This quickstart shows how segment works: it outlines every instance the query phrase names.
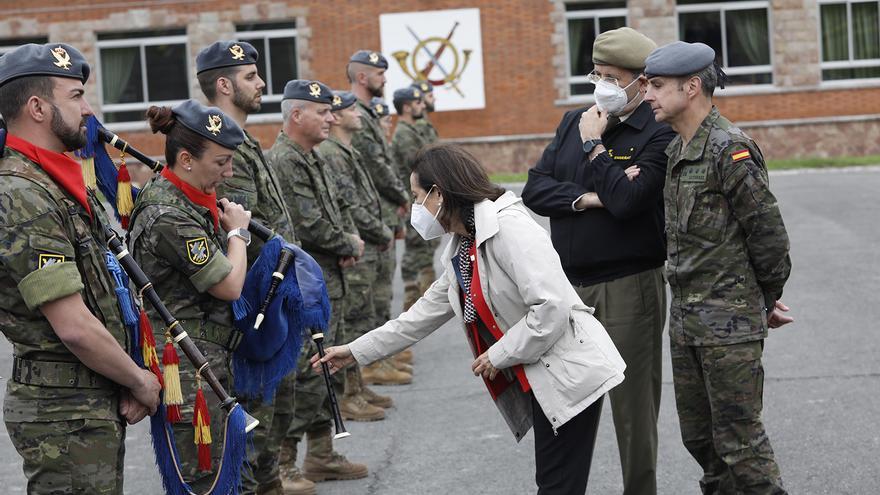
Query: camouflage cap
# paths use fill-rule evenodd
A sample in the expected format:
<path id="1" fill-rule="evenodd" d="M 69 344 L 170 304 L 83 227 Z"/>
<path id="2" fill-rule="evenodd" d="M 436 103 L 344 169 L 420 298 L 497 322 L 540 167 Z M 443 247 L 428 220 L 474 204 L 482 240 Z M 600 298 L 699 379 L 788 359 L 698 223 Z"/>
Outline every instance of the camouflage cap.
<path id="1" fill-rule="evenodd" d="M 370 107 L 381 117 L 389 115 L 389 109 L 386 102 L 382 99 L 378 97 L 373 97 L 370 102 Z"/>
<path id="2" fill-rule="evenodd" d="M 173 107 L 171 112 L 176 116 L 176 121 L 192 131 L 228 149 L 235 150 L 244 140 L 244 134 L 242 130 L 234 120 L 215 107 L 207 107 L 195 100 L 189 99 Z"/>
<path id="3" fill-rule="evenodd" d="M 346 91 L 334 91 L 332 98 L 332 111 L 337 111 L 345 109 L 350 107 L 357 102 L 357 97 L 353 93 Z"/>
<path id="4" fill-rule="evenodd" d="M 394 91 L 393 96 L 393 101 L 395 104 L 400 103 L 418 100 L 422 98 L 423 94 L 421 90 L 417 87 L 409 86 L 409 87 L 398 89 Z"/>
<path id="5" fill-rule="evenodd" d="M 412 83 L 411 87 L 418 88 L 424 93 L 433 93 L 433 86 L 429 81 L 419 80 Z"/>
<path id="6" fill-rule="evenodd" d="M 332 104 L 332 100 L 333 92 L 328 86 L 318 81 L 304 80 L 292 80 L 287 82 L 284 88 L 283 95 L 283 100 L 292 99 L 303 100 L 327 104 Z"/>
<path id="7" fill-rule="evenodd" d="M 196 58 L 197 74 L 212 69 L 232 66 L 256 64 L 259 59 L 259 54 L 254 46 L 246 42 L 231 40 L 218 41 L 205 48 L 199 52 Z"/>
<path id="8" fill-rule="evenodd" d="M 388 69 L 389 65 L 387 60 L 381 53 L 373 51 L 363 50 L 359 50 L 350 57 L 349 63 L 360 63 L 382 69 Z"/>
<path id="9" fill-rule="evenodd" d="M 657 47 L 656 43 L 643 34 L 629 27 L 623 27 L 601 33 L 594 41 L 592 55 L 592 60 L 594 64 L 608 65 L 631 70 L 639 70 L 645 68 L 645 60 L 652 51 Z"/>
<path id="10" fill-rule="evenodd" d="M 61 43 L 43 44 L 25 44 L 0 57 L 0 87 L 19 77 L 30 76 L 49 76 L 79 79 L 83 84 L 87 81 L 90 74 L 90 67 L 85 58 L 77 49 L 69 45 Z"/>
<path id="11" fill-rule="evenodd" d="M 715 51 L 710 47 L 702 43 L 689 43 L 677 41 L 655 49 L 646 59 L 645 73 L 647 77 L 662 76 L 678 77 L 694 74 L 713 64 L 715 59 Z"/>

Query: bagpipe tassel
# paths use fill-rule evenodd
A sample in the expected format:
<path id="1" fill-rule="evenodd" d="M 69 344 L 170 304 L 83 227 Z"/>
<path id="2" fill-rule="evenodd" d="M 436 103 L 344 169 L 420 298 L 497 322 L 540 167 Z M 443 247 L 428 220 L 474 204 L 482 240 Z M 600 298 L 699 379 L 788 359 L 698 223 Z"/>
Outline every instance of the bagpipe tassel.
<path id="1" fill-rule="evenodd" d="M 117 181 L 116 210 L 119 216 L 123 228 L 128 230 L 128 222 L 134 206 L 131 178 L 124 160 L 123 160 L 118 172 Z"/>
<path id="2" fill-rule="evenodd" d="M 172 339 L 170 332 L 166 331 L 166 342 L 163 351 L 162 363 L 163 367 L 164 387 L 164 400 L 167 410 L 167 420 L 171 423 L 182 422 L 180 407 L 183 403 L 179 372 L 179 366 L 180 360 Z"/>
<path id="3" fill-rule="evenodd" d="M 193 424 L 195 432 L 194 441 L 197 446 L 198 454 L 198 471 L 211 471 L 211 446 L 212 441 L 210 427 L 210 416 L 206 400 L 201 389 L 201 379 L 197 376 L 197 388 L 193 418 Z"/>
<path id="4" fill-rule="evenodd" d="M 95 168 L 94 157 L 88 158 L 82 158 L 81 161 L 82 170 L 84 182 L 87 188 L 94 190 L 97 184 L 97 180 Z"/>
<path id="5" fill-rule="evenodd" d="M 144 365 L 154 373 L 159 381 L 161 386 L 164 388 L 164 383 L 163 376 L 160 370 L 155 340 L 150 322 L 145 310 L 142 308 L 140 314 L 140 322 L 141 346 L 143 355 Z"/>

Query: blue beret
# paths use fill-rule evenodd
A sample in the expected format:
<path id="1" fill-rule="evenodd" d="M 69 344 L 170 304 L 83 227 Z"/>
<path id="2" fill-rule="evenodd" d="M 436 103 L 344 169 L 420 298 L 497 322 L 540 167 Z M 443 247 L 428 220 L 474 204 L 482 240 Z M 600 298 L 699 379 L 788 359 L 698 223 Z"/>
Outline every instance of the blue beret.
<path id="1" fill-rule="evenodd" d="M 255 64 L 259 58 L 259 54 L 256 49 L 250 43 L 231 40 L 226 41 L 218 41 L 200 51 L 196 57 L 197 73 L 213 69 L 234 66 Z"/>
<path id="2" fill-rule="evenodd" d="M 0 58 L 0 87 L 19 77 L 30 76 L 42 76 L 65 77 L 78 79 L 84 84 L 88 79 L 90 72 L 90 68 L 84 56 L 75 48 L 62 42 L 42 45 L 34 44 L 25 44 L 6 54 Z"/>
<path id="3" fill-rule="evenodd" d="M 359 50 L 352 55 L 349 61 L 350 63 L 355 62 L 371 66 L 382 69 L 387 69 L 389 65 L 387 60 L 381 53 L 367 50 Z"/>
<path id="4" fill-rule="evenodd" d="M 386 102 L 382 99 L 378 97 L 373 97 L 370 102 L 370 107 L 381 117 L 385 116 L 389 114 L 389 110 Z"/>
<path id="5" fill-rule="evenodd" d="M 215 107 L 207 107 L 195 100 L 189 99 L 173 107 L 171 112 L 176 116 L 176 121 L 197 134 L 206 138 L 228 149 L 235 150 L 244 140 L 244 134 L 242 130 L 234 120 Z"/>
<path id="6" fill-rule="evenodd" d="M 319 81 L 301 80 L 292 80 L 287 82 L 284 88 L 283 95 L 283 100 L 292 99 L 303 100 L 327 104 L 332 104 L 332 100 L 333 92 L 329 87 Z"/>
<path id="7" fill-rule="evenodd" d="M 357 102 L 357 97 L 353 93 L 345 91 L 334 91 L 332 99 L 332 111 L 336 111 L 345 109 L 350 107 Z"/>
<path id="8" fill-rule="evenodd" d="M 676 41 L 653 50 L 645 61 L 646 66 L 644 71 L 647 77 L 662 76 L 678 77 L 691 75 L 713 64 L 715 57 L 715 51 L 707 45 L 702 43 L 688 43 L 680 41 Z"/>
<path id="9" fill-rule="evenodd" d="M 405 102 L 418 100 L 422 98 L 423 95 L 422 90 L 416 87 L 410 86 L 408 87 L 399 89 L 394 91 L 393 96 L 393 102 L 396 104 L 400 102 Z"/>
<path id="10" fill-rule="evenodd" d="M 433 84 L 427 81 L 420 80 L 412 83 L 412 87 L 420 89 L 424 93 L 433 93 Z"/>

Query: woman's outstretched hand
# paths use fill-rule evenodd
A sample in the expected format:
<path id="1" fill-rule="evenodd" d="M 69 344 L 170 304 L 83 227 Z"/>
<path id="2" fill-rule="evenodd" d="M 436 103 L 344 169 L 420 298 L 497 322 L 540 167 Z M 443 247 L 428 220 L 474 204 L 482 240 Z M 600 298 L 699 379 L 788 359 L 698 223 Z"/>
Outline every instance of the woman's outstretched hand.
<path id="1" fill-rule="evenodd" d="M 488 357 L 488 350 L 475 359 L 471 366 L 475 376 L 479 376 L 481 375 L 489 380 L 493 380 L 497 374 L 499 370 L 493 366 Z"/>
<path id="2" fill-rule="evenodd" d="M 340 346 L 335 346 L 325 349 L 325 355 L 322 359 L 317 353 L 312 356 L 310 360 L 311 365 L 315 373 L 322 374 L 321 362 L 327 363 L 332 374 L 354 363 L 355 360 L 347 344 Z"/>

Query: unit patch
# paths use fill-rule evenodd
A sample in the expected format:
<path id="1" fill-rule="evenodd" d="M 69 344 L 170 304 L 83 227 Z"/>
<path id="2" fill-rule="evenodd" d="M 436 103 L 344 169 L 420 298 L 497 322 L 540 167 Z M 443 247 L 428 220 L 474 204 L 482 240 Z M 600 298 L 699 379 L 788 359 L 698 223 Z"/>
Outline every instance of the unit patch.
<path id="1" fill-rule="evenodd" d="M 203 265 L 209 260 L 210 255 L 207 241 L 205 237 L 200 237 L 186 241 L 186 247 L 189 260 L 196 265 Z"/>
<path id="2" fill-rule="evenodd" d="M 38 257 L 38 270 L 48 266 L 56 264 L 65 262 L 65 256 L 60 254 L 48 253 L 40 253 Z"/>

